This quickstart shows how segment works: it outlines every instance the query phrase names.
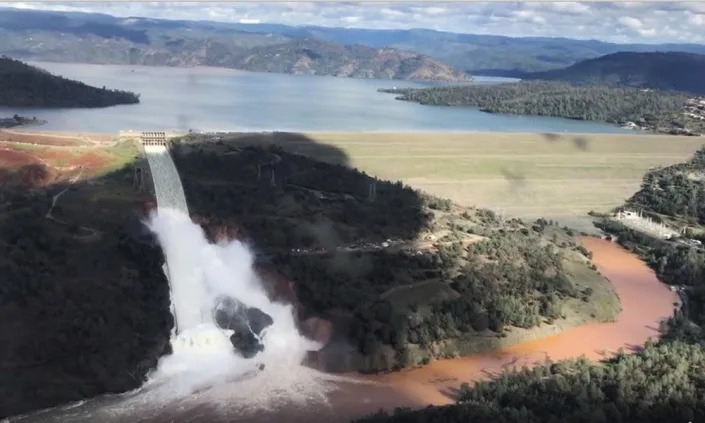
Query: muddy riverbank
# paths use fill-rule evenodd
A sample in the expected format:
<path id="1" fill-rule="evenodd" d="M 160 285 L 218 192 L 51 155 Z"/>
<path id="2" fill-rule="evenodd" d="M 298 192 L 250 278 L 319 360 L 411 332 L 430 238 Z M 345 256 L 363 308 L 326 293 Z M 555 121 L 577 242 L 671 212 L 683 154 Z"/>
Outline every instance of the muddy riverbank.
<path id="1" fill-rule="evenodd" d="M 341 422 L 373 413 L 382 408 L 390 410 L 396 407 L 421 407 L 431 404 L 447 404 L 454 401 L 457 387 L 462 383 L 488 378 L 504 369 L 543 362 L 547 359 L 557 360 L 584 355 L 594 360 L 607 357 L 621 348 L 628 352 L 637 350 L 650 338 L 657 338 L 659 322 L 672 314 L 677 295 L 669 290 L 643 262 L 613 242 L 587 237 L 582 242 L 593 254 L 593 260 L 599 271 L 612 282 L 620 298 L 623 309 L 615 322 L 580 326 L 550 337 L 517 345 L 492 352 L 459 359 L 436 361 L 424 367 L 387 374 L 372 376 L 345 375 L 344 380 L 335 381 L 326 401 L 301 406 L 287 405 L 285 401 L 270 411 L 258 410 L 246 413 L 238 404 L 223 404 L 222 399 L 228 390 L 238 390 L 237 384 L 198 393 L 185 400 L 160 406 L 158 410 L 146 403 L 125 405 L 124 396 L 99 398 L 80 405 L 57 408 L 25 418 L 10 421 L 74 421 L 128 421 L 163 422 L 167 421 L 262 422 L 285 420 L 289 422 Z"/>

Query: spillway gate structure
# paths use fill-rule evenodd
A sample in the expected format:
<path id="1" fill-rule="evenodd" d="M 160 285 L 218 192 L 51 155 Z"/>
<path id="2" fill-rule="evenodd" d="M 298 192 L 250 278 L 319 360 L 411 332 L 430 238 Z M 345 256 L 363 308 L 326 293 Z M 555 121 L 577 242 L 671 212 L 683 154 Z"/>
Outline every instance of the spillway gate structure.
<path id="1" fill-rule="evenodd" d="M 140 139 L 143 145 L 148 146 L 146 145 L 153 146 L 168 146 L 168 140 L 165 132 L 142 132 L 140 135 Z"/>

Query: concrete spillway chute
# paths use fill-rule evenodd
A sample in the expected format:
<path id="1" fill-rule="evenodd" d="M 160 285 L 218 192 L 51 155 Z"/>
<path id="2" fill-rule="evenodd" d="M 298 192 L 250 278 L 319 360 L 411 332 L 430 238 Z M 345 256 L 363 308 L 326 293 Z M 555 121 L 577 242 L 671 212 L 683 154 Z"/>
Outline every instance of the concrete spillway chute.
<path id="1" fill-rule="evenodd" d="M 185 215 L 189 214 L 188 208 L 180 178 L 177 170 L 169 153 L 167 136 L 164 132 L 143 132 L 140 137 L 149 165 L 154 187 L 158 208 L 169 208 L 177 210 Z M 170 273 L 168 264 L 165 262 L 163 268 L 165 274 L 169 282 L 171 291 L 173 294 L 173 278 Z M 172 303 L 172 311 L 175 321 L 174 330 L 177 335 L 179 330 L 176 309 L 177 305 Z"/>

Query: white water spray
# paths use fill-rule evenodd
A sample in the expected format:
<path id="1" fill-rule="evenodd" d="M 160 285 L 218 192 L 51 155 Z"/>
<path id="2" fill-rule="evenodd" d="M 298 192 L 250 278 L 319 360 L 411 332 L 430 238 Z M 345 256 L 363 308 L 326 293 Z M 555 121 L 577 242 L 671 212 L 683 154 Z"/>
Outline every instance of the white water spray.
<path id="1" fill-rule="evenodd" d="M 213 393 L 220 391 L 223 395 L 222 400 L 245 400 L 251 405 L 259 399 L 259 406 L 271 406 L 272 401 L 307 401 L 313 399 L 322 399 L 326 389 L 319 379 L 324 375 L 301 365 L 308 351 L 319 349 L 320 345 L 301 336 L 296 327 L 292 306 L 270 301 L 253 266 L 253 254 L 239 241 L 217 244 L 209 244 L 202 229 L 185 215 L 175 210 L 160 208 L 150 223 L 150 228 L 156 233 L 169 265 L 173 300 L 180 327 L 178 335 L 172 339 L 173 355 L 162 357 L 156 371 L 145 388 L 157 387 L 169 397 L 177 398 L 205 390 L 210 391 L 209 399 L 213 400 Z M 251 359 L 244 358 L 235 352 L 229 338 L 233 331 L 220 329 L 213 319 L 213 309 L 221 296 L 234 298 L 251 307 L 255 307 L 272 317 L 273 323 L 262 331 L 261 338 L 264 349 Z M 236 382 L 240 385 L 236 390 L 224 389 L 224 382 Z"/>
<path id="2" fill-rule="evenodd" d="M 166 146 L 145 146 L 157 194 L 158 210 L 152 215 L 148 225 L 156 235 L 165 254 L 170 282 L 174 316 L 178 326 L 178 332 L 172 339 L 173 354 L 163 357 L 143 389 L 146 395 L 160 402 L 205 395 L 200 401 L 207 400 L 210 404 L 225 404 L 252 407 L 270 407 L 281 401 L 286 403 L 325 399 L 329 381 L 336 379 L 302 366 L 307 351 L 319 349 L 320 345 L 301 336 L 295 324 L 293 306 L 270 301 L 253 266 L 253 255 L 245 245 L 237 241 L 214 244 L 209 243 L 201 227 L 190 220 L 180 179 Z M 214 319 L 214 310 L 219 298 L 234 298 L 250 307 L 255 307 L 272 317 L 273 322 L 258 335 L 265 349 L 248 360 L 236 353 L 229 338 L 233 331 L 219 328 Z"/>
<path id="3" fill-rule="evenodd" d="M 296 327 L 292 306 L 271 302 L 253 268 L 253 255 L 245 245 L 237 241 L 215 244 L 209 243 L 202 229 L 190 220 L 180 179 L 166 147 L 145 145 L 145 149 L 152 173 L 158 200 L 158 210 L 150 218 L 148 225 L 156 234 L 166 256 L 174 316 L 179 324 L 178 333 L 173 334 L 171 341 L 173 353 L 160 359 L 157 369 L 151 373 L 146 384 L 137 390 L 118 395 L 106 395 L 66 406 L 43 410 L 13 419 L 17 421 L 44 423 L 49 422 L 202 421 L 194 417 L 206 407 L 208 414 L 224 415 L 228 421 L 249 421 L 252 416 L 294 412 L 297 407 L 319 410 L 328 409 L 328 393 L 339 389 L 341 384 L 366 383 L 356 379 L 325 374 L 302 365 L 306 352 L 321 347 L 300 335 Z M 221 329 L 214 320 L 213 309 L 221 296 L 234 298 L 249 306 L 258 308 L 272 317 L 273 323 L 260 334 L 265 349 L 248 360 L 236 353 L 229 337 L 232 331 Z"/>

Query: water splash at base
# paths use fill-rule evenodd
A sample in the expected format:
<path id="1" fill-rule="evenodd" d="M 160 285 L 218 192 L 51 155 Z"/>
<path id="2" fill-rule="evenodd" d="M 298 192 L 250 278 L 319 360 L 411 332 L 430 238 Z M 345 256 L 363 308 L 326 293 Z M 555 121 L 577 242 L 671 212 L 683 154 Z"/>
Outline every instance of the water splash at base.
<path id="1" fill-rule="evenodd" d="M 150 375 L 144 390 L 164 400 L 180 398 L 208 391 L 209 398 L 228 403 L 237 402 L 259 407 L 267 407 L 281 400 L 299 402 L 324 399 L 327 390 L 322 380 L 331 378 L 302 365 L 308 351 L 317 350 L 322 346 L 302 336 L 296 328 L 293 306 L 270 301 L 260 279 L 253 268 L 253 255 L 245 245 L 238 241 L 210 244 L 201 227 L 191 221 L 187 215 L 174 209 L 159 208 L 147 224 L 156 235 L 164 251 L 169 268 L 172 290 L 172 298 L 180 332 L 172 340 L 173 354 L 161 358 L 157 369 Z M 250 307 L 255 307 L 271 317 L 273 323 L 266 327 L 260 335 L 264 350 L 248 360 L 237 353 L 229 339 L 232 331 L 219 328 L 214 319 L 214 309 L 222 297 L 232 298 Z M 232 382 L 237 382 L 237 389 L 226 389 Z"/>

